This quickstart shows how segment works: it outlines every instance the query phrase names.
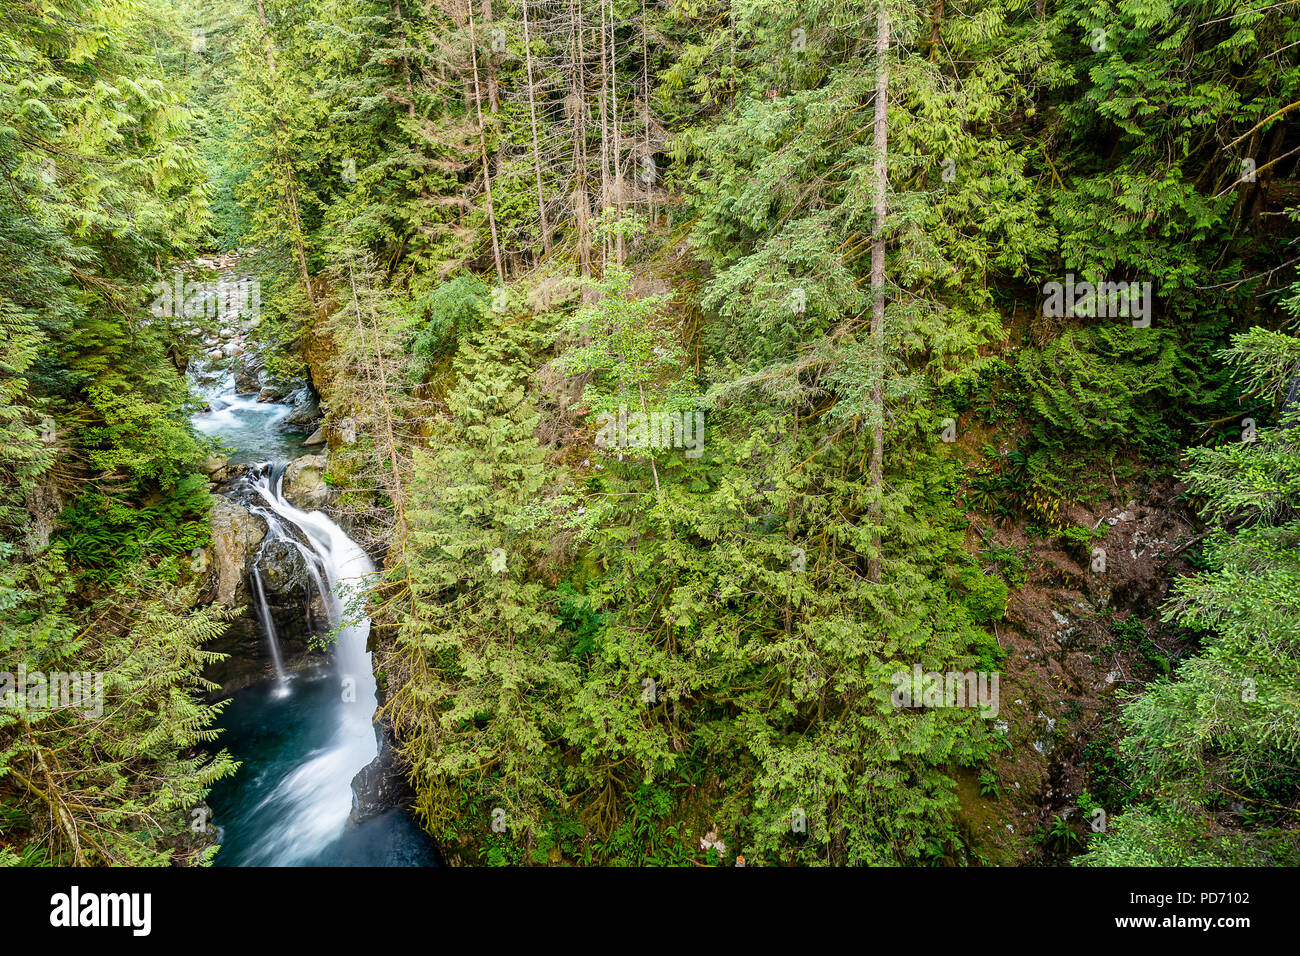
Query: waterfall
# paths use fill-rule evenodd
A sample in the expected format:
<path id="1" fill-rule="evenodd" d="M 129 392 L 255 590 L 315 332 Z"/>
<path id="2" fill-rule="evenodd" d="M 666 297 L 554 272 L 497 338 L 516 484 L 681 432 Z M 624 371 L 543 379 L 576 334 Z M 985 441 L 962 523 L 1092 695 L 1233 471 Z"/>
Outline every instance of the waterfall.
<path id="1" fill-rule="evenodd" d="M 277 682 L 283 688 L 287 680 L 283 665 L 279 644 L 274 622 L 265 593 L 265 589 L 259 568 L 254 564 L 250 577 L 251 589 L 254 594 L 257 617 L 266 636 Z"/>
<path id="2" fill-rule="evenodd" d="M 354 776 L 378 755 L 378 738 L 371 718 L 377 706 L 377 687 L 367 646 L 370 622 L 363 612 L 364 589 L 375 567 L 362 548 L 320 511 L 304 512 L 283 497 L 279 469 L 264 467 L 252 478 L 251 487 L 264 500 L 268 527 L 267 540 L 288 539 L 305 552 L 308 569 L 322 595 L 335 639 L 331 678 L 339 688 L 332 707 L 334 728 L 328 744 L 315 750 L 261 799 L 255 810 L 282 821 L 275 831 L 266 835 L 249 857 L 248 862 L 283 866 L 308 859 L 343 833 L 353 804 L 351 782 Z M 264 590 L 256 566 L 252 576 L 259 604 L 265 606 Z M 296 540 L 288 525 L 301 534 L 306 543 Z M 271 645 L 278 661 L 278 650 L 272 635 Z"/>
<path id="3" fill-rule="evenodd" d="M 371 621 L 361 613 L 367 579 L 376 569 L 367 554 L 332 521 L 319 511 L 305 512 L 290 503 L 282 494 L 283 474 L 266 468 L 253 482 L 253 488 L 265 501 L 274 514 L 295 526 L 305 537 L 314 557 L 308 563 L 309 572 L 315 574 L 317 566 L 324 571 L 327 589 L 322 592 L 336 639 L 336 659 L 342 679 L 353 681 L 359 703 L 369 705 L 365 725 L 370 728 L 369 714 L 377 706 L 376 684 L 371 667 L 371 657 L 366 648 Z M 372 751 L 366 761 L 376 755 Z"/>
<path id="4" fill-rule="evenodd" d="M 190 373 L 207 407 L 192 419 L 197 430 L 220 440 L 235 476 L 222 482 L 221 492 L 266 522 L 266 534 L 247 577 L 251 604 L 259 620 L 276 677 L 236 692 L 222 714 L 222 736 L 211 748 L 226 747 L 243 765 L 234 777 L 217 782 L 209 798 L 221 836 L 217 865 L 429 865 L 437 862 L 431 844 L 405 810 L 393 809 L 349 823 L 354 805 L 353 779 L 379 755 L 379 737 L 373 722 L 378 693 L 367 646 L 370 624 L 361 600 L 375 567 L 363 550 L 323 513 L 301 511 L 283 496 L 282 477 L 289 459 L 303 454 L 302 433 L 284 424 L 292 409 L 286 403 L 257 401 L 256 393 L 237 394 L 235 372 L 225 363 L 193 363 Z M 279 606 L 279 635 L 269 601 L 288 589 L 271 576 L 270 556 L 291 546 L 302 556 L 308 577 L 306 606 L 300 611 Z M 324 624 L 333 640 L 328 665 L 285 674 L 281 642 L 300 623 L 316 634 Z M 325 621 L 316 621 L 315 607 L 321 607 Z"/>

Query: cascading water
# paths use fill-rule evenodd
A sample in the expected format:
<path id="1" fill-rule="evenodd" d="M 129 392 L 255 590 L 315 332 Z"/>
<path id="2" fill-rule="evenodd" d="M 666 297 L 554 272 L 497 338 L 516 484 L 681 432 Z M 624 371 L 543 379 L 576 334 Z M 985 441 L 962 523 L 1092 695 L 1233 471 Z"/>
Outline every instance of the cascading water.
<path id="1" fill-rule="evenodd" d="M 259 567 L 255 565 L 250 572 L 250 585 L 254 599 L 254 607 L 263 632 L 267 640 L 268 647 L 277 681 L 281 688 L 285 687 L 287 679 L 284 668 L 274 621 L 266 596 L 265 587 Z"/>
<path id="2" fill-rule="evenodd" d="M 319 512 L 306 513 L 282 497 L 282 473 L 265 466 L 251 480 L 251 486 L 275 520 L 268 520 L 268 542 L 298 532 L 304 537 L 314 565 L 323 570 L 327 611 L 334 636 L 335 651 L 329 674 L 321 682 L 335 691 L 325 740 L 304 761 L 263 793 L 250 808 L 251 814 L 281 821 L 275 832 L 263 833 L 258 843 L 243 854 L 243 862 L 255 865 L 283 865 L 309 861 L 343 835 L 353 804 L 351 782 L 354 776 L 378 755 L 378 740 L 371 718 L 377 706 L 376 685 L 367 644 L 370 620 L 359 611 L 363 588 L 375 568 L 366 553 L 331 520 Z"/>
<path id="3" fill-rule="evenodd" d="M 360 599 L 375 568 L 367 554 L 321 511 L 304 512 L 283 495 L 283 468 L 296 443 L 281 426 L 288 408 L 234 394 L 233 378 L 227 377 L 207 394 L 211 410 L 195 418 L 196 427 L 234 447 L 233 461 L 257 461 L 228 493 L 267 523 L 267 531 L 249 577 L 249 590 L 277 679 L 238 692 L 221 715 L 221 745 L 243 764 L 234 777 L 216 783 L 209 799 L 222 848 L 214 861 L 219 865 L 427 865 L 436 863 L 436 850 L 403 809 L 388 810 L 353 826 L 348 822 L 354 807 L 353 778 L 379 754 L 379 738 L 372 718 L 377 706 L 377 687 L 367 646 L 370 624 Z M 291 544 L 301 554 L 311 586 L 324 609 L 332 645 L 327 665 L 303 670 L 285 666 L 260 561 L 274 544 Z M 308 595 L 303 596 L 302 623 L 307 624 Z"/>

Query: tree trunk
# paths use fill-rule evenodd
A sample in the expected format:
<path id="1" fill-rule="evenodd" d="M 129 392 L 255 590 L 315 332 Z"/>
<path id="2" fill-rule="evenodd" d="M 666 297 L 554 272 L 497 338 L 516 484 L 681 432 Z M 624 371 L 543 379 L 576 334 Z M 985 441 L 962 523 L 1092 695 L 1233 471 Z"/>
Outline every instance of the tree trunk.
<path id="1" fill-rule="evenodd" d="M 649 107 L 651 94 L 648 61 L 648 39 L 646 27 L 646 1 L 642 0 L 642 11 L 640 29 L 642 42 L 643 96 L 643 114 L 642 118 L 644 142 L 642 169 L 649 172 L 650 182 L 644 184 L 649 194 L 647 198 L 647 209 L 649 221 L 653 224 L 655 220 L 654 189 L 657 184 L 658 173 L 653 164 L 651 145 L 651 131 Z"/>
<path id="2" fill-rule="evenodd" d="M 489 111 L 495 115 L 499 109 L 499 94 L 496 73 L 495 50 L 490 47 L 492 51 L 488 58 L 487 69 L 487 96 Z M 491 0 L 483 0 L 481 9 L 484 22 L 488 25 L 491 37 L 490 25 L 493 21 L 493 12 Z"/>
<path id="3" fill-rule="evenodd" d="M 385 431 L 393 481 L 393 493 L 392 498 L 397 528 L 397 539 L 404 547 L 407 529 L 404 509 L 404 495 L 397 455 L 391 403 L 383 355 L 383 343 L 380 336 L 376 312 L 372 298 L 368 298 L 368 310 L 371 316 L 371 327 L 374 339 L 374 351 L 379 377 L 379 398 L 375 398 L 374 385 L 368 365 L 364 367 L 371 404 L 382 404 L 385 418 Z M 359 301 L 353 263 L 349 262 L 348 273 L 360 341 L 359 346 L 363 354 L 366 346 L 366 338 Z M 368 294 L 373 288 L 372 279 L 367 271 Z"/>
<path id="4" fill-rule="evenodd" d="M 500 246 L 495 219 L 481 105 L 481 98 L 478 75 L 476 31 L 472 3 L 469 6 L 469 18 L 474 97 L 480 143 L 480 152 L 484 177 L 489 220 L 495 266 L 499 281 L 503 287 L 505 282 Z"/>
<path id="5" fill-rule="evenodd" d="M 620 140 L 617 93 L 616 86 L 617 74 L 614 12 L 610 2 L 609 61 L 612 125 L 611 155 L 613 166 L 616 220 L 621 222 L 622 216 L 623 194 L 622 165 L 620 153 Z M 615 260 L 621 264 L 624 259 L 624 238 L 620 229 L 615 235 Z"/>
<path id="6" fill-rule="evenodd" d="M 574 0 L 570 0 L 572 97 L 574 116 L 573 160 L 576 177 L 574 203 L 577 223 L 579 259 L 582 275 L 589 279 L 591 275 L 591 247 L 588 223 L 590 208 L 587 184 L 588 162 L 586 151 L 586 130 L 587 105 L 585 97 L 585 58 L 581 44 L 585 38 L 581 6 Z M 583 294 L 584 303 L 589 291 L 584 287 Z"/>
<path id="7" fill-rule="evenodd" d="M 940 31 L 945 15 L 945 0 L 936 0 L 933 9 L 933 15 L 931 23 L 931 32 L 929 42 L 930 49 L 929 58 L 932 63 L 936 60 L 941 38 Z"/>
<path id="8" fill-rule="evenodd" d="M 601 55 L 601 89 L 599 106 L 601 129 L 601 190 L 600 205 L 602 213 L 608 207 L 610 186 L 609 163 L 609 136 L 607 88 L 608 67 L 605 10 L 606 2 L 601 0 L 601 24 L 600 33 Z M 609 243 L 607 237 L 603 243 L 603 258 L 608 259 Z"/>
<path id="9" fill-rule="evenodd" d="M 309 304 L 315 305 L 305 251 L 305 241 L 299 209 L 295 177 L 284 146 L 284 116 L 277 111 L 275 143 L 278 162 L 282 170 L 286 207 L 289 215 L 294 247 L 304 288 Z M 259 20 L 266 43 L 266 54 L 269 72 L 273 80 L 277 75 L 275 49 L 269 30 L 262 0 L 257 0 L 256 4 Z"/>
<path id="10" fill-rule="evenodd" d="M 550 251 L 550 236 L 547 223 L 540 158 L 535 98 L 535 90 L 531 51 L 531 41 L 528 14 L 527 0 L 521 1 L 524 32 L 526 68 L 528 85 L 528 98 L 539 215 L 543 252 L 548 255 Z"/>
<path id="11" fill-rule="evenodd" d="M 887 13 L 882 9 L 878 15 L 876 44 L 877 72 L 874 124 L 874 223 L 876 232 L 872 247 L 871 262 L 871 284 L 873 292 L 871 331 L 873 374 L 872 378 L 873 444 L 869 475 L 870 492 L 869 517 L 877 527 L 881 519 L 883 489 L 884 371 L 885 255 L 884 229 L 887 209 L 888 75 L 887 57 L 889 44 L 890 26 Z M 881 538 L 877 530 L 874 551 L 869 563 L 869 579 L 874 583 L 879 583 L 881 571 Z"/>

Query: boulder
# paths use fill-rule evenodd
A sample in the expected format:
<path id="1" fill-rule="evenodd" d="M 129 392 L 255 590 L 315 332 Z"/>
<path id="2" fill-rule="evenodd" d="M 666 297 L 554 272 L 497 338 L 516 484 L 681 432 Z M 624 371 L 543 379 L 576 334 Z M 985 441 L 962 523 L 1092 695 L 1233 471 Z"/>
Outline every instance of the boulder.
<path id="1" fill-rule="evenodd" d="M 262 386 L 258 393 L 257 401 L 262 403 L 279 402 L 285 398 L 289 390 L 283 385 L 275 383 L 271 383 Z"/>
<path id="2" fill-rule="evenodd" d="M 247 509 L 223 496 L 214 497 L 210 513 L 212 561 L 216 577 L 216 601 L 226 606 L 233 607 L 243 603 L 238 596 L 250 556 L 266 534 L 264 523 Z"/>
<path id="3" fill-rule="evenodd" d="M 294 543 L 282 537 L 276 537 L 266 543 L 259 552 L 257 566 L 268 597 L 298 597 L 308 587 L 310 579 L 303 553 Z"/>
<path id="4" fill-rule="evenodd" d="M 230 475 L 229 460 L 226 456 L 215 455 L 207 458 L 202 465 L 203 471 L 212 482 L 219 483 L 227 479 Z"/>
<path id="5" fill-rule="evenodd" d="M 317 401 L 310 388 L 305 387 L 296 391 L 289 397 L 289 401 L 293 403 L 293 408 L 289 415 L 284 419 L 285 423 L 293 425 L 307 425 L 316 421 L 321 417 L 321 412 Z"/>
<path id="6" fill-rule="evenodd" d="M 234 370 L 235 385 L 237 393 L 248 393 L 260 391 L 260 376 L 262 372 L 262 363 L 260 358 L 255 352 L 245 351 L 239 358 Z"/>
<path id="7" fill-rule="evenodd" d="M 390 742 L 384 738 L 379 755 L 354 776 L 351 785 L 353 793 L 353 804 L 349 819 L 350 825 L 361 824 L 392 809 L 411 806 L 415 797 Z"/>
<path id="8" fill-rule="evenodd" d="M 305 446 L 317 446 L 326 444 L 326 440 L 324 432 L 324 426 L 320 426 L 307 438 L 301 443 Z"/>
<path id="9" fill-rule="evenodd" d="M 305 510 L 312 510 L 322 508 L 328 500 L 329 489 L 324 480 L 327 463 L 326 455 L 309 455 L 293 460 L 285 469 L 282 488 L 285 498 L 296 506 Z"/>

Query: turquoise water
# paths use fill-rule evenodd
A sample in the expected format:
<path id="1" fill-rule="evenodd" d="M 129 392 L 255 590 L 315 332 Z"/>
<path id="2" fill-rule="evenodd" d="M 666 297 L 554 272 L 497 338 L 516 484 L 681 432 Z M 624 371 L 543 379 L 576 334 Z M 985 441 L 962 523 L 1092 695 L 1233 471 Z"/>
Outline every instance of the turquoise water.
<path id="1" fill-rule="evenodd" d="M 208 799 L 221 846 L 214 863 L 221 866 L 436 866 L 436 847 L 406 810 L 394 809 L 356 826 L 347 822 L 353 799 L 350 780 L 379 750 L 372 717 L 376 704 L 370 656 L 365 650 L 370 621 L 364 618 L 342 625 L 328 665 L 316 672 L 255 685 L 232 696 L 217 722 L 223 730 L 211 749 L 226 748 L 241 765 L 233 777 L 217 782 Z M 233 449 L 231 463 L 277 463 L 304 453 L 298 435 L 282 426 L 289 406 L 256 402 L 254 395 L 236 396 L 230 377 L 206 389 L 210 410 L 194 417 L 195 426 Z M 337 595 L 374 569 L 369 559 L 333 522 L 319 512 L 303 513 L 282 498 L 265 470 L 248 478 L 250 490 L 261 483 L 263 504 L 282 520 L 267 534 L 290 534 L 319 561 L 318 568 Z M 332 597 L 334 620 L 341 618 L 341 601 Z M 302 625 L 306 626 L 305 594 Z"/>
<path id="2" fill-rule="evenodd" d="M 236 694 L 218 722 L 226 729 L 218 743 L 244 763 L 234 776 L 216 783 L 208 801 L 220 833 L 221 849 L 215 861 L 218 866 L 279 865 L 336 866 L 428 866 L 437 864 L 435 847 L 405 810 L 392 810 L 356 827 L 347 827 L 332 837 L 314 832 L 312 821 L 299 818 L 306 810 L 294 800 L 306 768 L 328 757 L 334 730 L 329 721 L 338 701 L 337 680 L 324 672 L 311 678 L 301 674 L 290 681 L 290 693 L 280 696 L 271 681 Z"/>

